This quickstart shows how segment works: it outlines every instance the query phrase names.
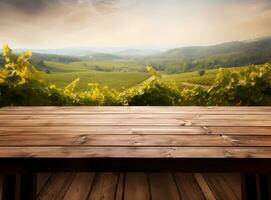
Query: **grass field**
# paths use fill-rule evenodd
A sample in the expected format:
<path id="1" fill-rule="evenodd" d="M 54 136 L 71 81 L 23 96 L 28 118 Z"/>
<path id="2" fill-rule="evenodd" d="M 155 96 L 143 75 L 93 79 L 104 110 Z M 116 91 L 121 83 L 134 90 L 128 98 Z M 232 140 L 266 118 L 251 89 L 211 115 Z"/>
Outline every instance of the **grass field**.
<path id="1" fill-rule="evenodd" d="M 199 75 L 197 71 L 184 73 L 169 75 L 165 75 L 163 76 L 163 80 L 166 82 L 175 82 L 178 86 L 182 86 L 182 87 L 186 85 L 189 86 L 189 83 L 192 84 L 197 85 L 208 86 L 212 84 L 215 79 L 219 69 L 212 69 L 210 70 L 206 70 L 204 75 L 202 76 Z M 234 68 L 226 68 L 234 71 L 243 69 L 246 67 L 236 67 Z M 188 84 L 186 84 L 187 82 Z"/>
<path id="2" fill-rule="evenodd" d="M 150 77 L 149 73 L 141 72 L 121 72 L 115 69 L 133 68 L 144 67 L 128 61 L 112 60 L 108 61 L 102 60 L 95 60 L 93 61 L 88 61 L 65 63 L 61 63 L 45 61 L 45 65 L 52 71 L 48 74 L 43 73 L 44 82 L 47 84 L 51 83 L 61 87 L 65 86 L 77 78 L 80 78 L 78 89 L 81 90 L 86 88 L 89 83 L 98 83 L 104 86 L 108 86 L 114 89 L 120 90 L 131 87 L 142 82 Z M 118 72 L 103 72 L 95 70 L 98 67 L 103 70 L 110 69 Z"/>
<path id="3" fill-rule="evenodd" d="M 213 70 L 206 70 L 206 71 L 205 75 L 201 76 L 199 76 L 198 72 L 190 72 L 177 74 L 169 75 L 164 75 L 163 78 L 165 82 L 173 81 L 178 85 L 179 85 L 184 82 L 201 85 L 207 85 L 205 86 L 211 85 L 212 82 L 215 78 L 218 71 L 217 69 Z"/>
<path id="4" fill-rule="evenodd" d="M 62 63 L 47 61 L 45 63 L 46 66 L 54 72 L 70 72 L 79 71 L 94 70 L 105 71 L 107 72 L 112 71 L 117 72 L 115 71 L 122 72 L 132 72 L 145 71 L 145 65 L 139 64 L 132 61 L 126 60 L 88 60 L 90 61 L 85 61 L 66 63 Z"/>
<path id="5" fill-rule="evenodd" d="M 49 74 L 44 74 L 44 82 L 47 84 L 51 83 L 61 87 L 65 86 L 77 78 L 80 78 L 80 82 L 77 90 L 82 90 L 86 88 L 89 83 L 98 83 L 104 86 L 107 86 L 114 89 L 120 90 L 131 87 L 142 82 L 150 77 L 150 74 L 143 72 L 128 72 L 118 71 L 118 69 L 132 68 L 136 69 L 137 68 L 144 67 L 128 61 L 113 61 L 97 60 L 95 61 L 91 61 L 66 63 L 46 62 L 45 61 L 45 65 L 51 69 Z M 163 74 L 163 81 L 168 82 L 172 82 L 181 88 L 190 87 L 197 85 L 204 87 L 207 87 L 212 84 L 218 72 L 218 69 L 213 69 L 209 70 L 206 70 L 204 75 L 200 76 L 197 71 L 170 75 Z M 104 69 L 108 68 L 109 69 L 114 67 L 115 72 L 104 72 L 93 70 L 97 67 L 100 67 Z M 232 70 L 239 70 L 245 67 L 238 67 L 236 68 L 229 68 Z"/>
<path id="6" fill-rule="evenodd" d="M 109 86 L 109 87 L 114 89 L 121 90 L 124 88 L 128 88 L 140 83 L 145 80 L 149 78 L 150 75 L 148 73 L 136 72 L 104 72 L 88 71 L 85 71 L 81 72 L 61 72 L 63 73 L 58 72 L 49 74 L 44 74 L 43 78 L 44 78 L 45 83 L 51 83 L 61 87 L 65 86 L 77 78 L 80 78 L 80 82 L 78 88 L 80 90 L 84 89 L 87 87 L 88 83 L 98 83 L 104 86 Z"/>

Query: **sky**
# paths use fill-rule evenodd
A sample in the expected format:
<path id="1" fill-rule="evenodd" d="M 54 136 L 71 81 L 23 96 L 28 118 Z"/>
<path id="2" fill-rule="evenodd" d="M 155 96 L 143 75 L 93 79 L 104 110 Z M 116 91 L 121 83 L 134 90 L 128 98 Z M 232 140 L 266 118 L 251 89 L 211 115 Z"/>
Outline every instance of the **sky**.
<path id="1" fill-rule="evenodd" d="M 138 47 L 153 48 L 176 47 L 199 45 L 210 45 L 229 41 L 246 40 L 271 35 L 271 0 L 265 0 L 149 0 L 0 0 L 0 45 L 7 44 L 14 48 L 57 48 L 97 46 L 98 47 Z"/>

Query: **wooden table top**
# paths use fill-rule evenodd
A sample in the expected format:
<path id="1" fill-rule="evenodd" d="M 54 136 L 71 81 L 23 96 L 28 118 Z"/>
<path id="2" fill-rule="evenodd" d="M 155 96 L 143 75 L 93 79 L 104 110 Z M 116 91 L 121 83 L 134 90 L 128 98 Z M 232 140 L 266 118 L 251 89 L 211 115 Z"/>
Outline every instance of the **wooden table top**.
<path id="1" fill-rule="evenodd" d="M 2 107 L 0 111 L 0 158 L 6 158 L 130 158 L 271 158 L 271 107 Z"/>

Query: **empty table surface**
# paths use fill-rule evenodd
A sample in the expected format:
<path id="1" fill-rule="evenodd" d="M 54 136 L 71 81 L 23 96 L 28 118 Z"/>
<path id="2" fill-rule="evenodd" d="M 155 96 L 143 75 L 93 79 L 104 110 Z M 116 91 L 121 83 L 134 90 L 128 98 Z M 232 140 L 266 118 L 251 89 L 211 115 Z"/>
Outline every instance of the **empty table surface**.
<path id="1" fill-rule="evenodd" d="M 122 158 L 271 158 L 271 107 L 2 107 L 0 111 L 0 158 L 6 158 Z"/>

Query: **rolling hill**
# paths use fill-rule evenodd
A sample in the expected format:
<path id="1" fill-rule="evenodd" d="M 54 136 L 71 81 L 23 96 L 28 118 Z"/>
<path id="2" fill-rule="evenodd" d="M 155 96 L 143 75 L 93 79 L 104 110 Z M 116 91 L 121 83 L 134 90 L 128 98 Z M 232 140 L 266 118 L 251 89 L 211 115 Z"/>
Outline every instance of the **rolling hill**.
<path id="1" fill-rule="evenodd" d="M 132 72 L 126 72 L 120 71 L 128 66 L 137 68 L 138 67 L 136 63 L 126 61 L 118 60 L 108 62 L 107 60 L 95 60 L 93 61 L 85 61 L 66 63 L 55 62 L 49 61 L 45 61 L 44 64 L 49 70 L 50 68 L 50 73 L 43 73 L 43 79 L 46 84 L 55 84 L 58 86 L 63 87 L 65 86 L 77 78 L 80 78 L 80 81 L 78 89 L 82 90 L 87 88 L 88 83 L 98 83 L 103 86 L 107 86 L 113 89 L 120 90 L 131 87 L 142 82 L 150 77 L 150 73 L 134 71 Z M 115 68 L 115 67 L 119 69 L 119 71 L 109 71 Z M 97 69 L 97 66 L 101 66 L 101 70 Z"/>
<path id="2" fill-rule="evenodd" d="M 168 82 L 172 82 L 176 83 L 177 86 L 181 86 L 182 87 L 187 86 L 187 87 L 195 85 L 208 87 L 208 86 L 212 85 L 213 82 L 216 77 L 217 73 L 218 73 L 219 69 L 208 69 L 210 70 L 206 70 L 204 75 L 202 76 L 199 75 L 197 71 L 191 72 L 182 73 L 178 74 L 167 75 L 163 75 L 163 81 Z M 227 69 L 235 71 L 241 70 L 246 68 L 247 66 L 243 67 L 239 67 L 227 68 Z"/>
<path id="3" fill-rule="evenodd" d="M 200 69 L 209 69 L 223 67 L 243 66 L 247 65 L 256 64 L 261 64 L 266 63 L 271 61 L 271 37 L 266 37 L 253 40 L 231 42 L 210 46 L 200 46 L 188 47 L 173 49 L 167 51 L 150 57 L 147 57 L 141 62 L 155 66 L 159 70 L 164 71 L 168 73 L 176 73 L 183 72 L 192 71 Z"/>
<path id="4" fill-rule="evenodd" d="M 46 61 L 65 63 L 72 63 L 77 62 L 77 68 L 79 62 L 84 62 L 84 65 L 89 65 L 91 70 L 104 71 L 142 71 L 145 65 L 149 65 L 154 67 L 159 71 L 170 74 L 195 71 L 201 69 L 213 69 L 223 67 L 244 66 L 254 64 L 262 64 L 267 62 L 271 62 L 271 37 L 266 37 L 252 40 L 230 42 L 209 46 L 197 46 L 178 48 L 168 50 L 168 51 L 157 53 L 157 50 L 135 49 L 124 49 L 117 51 L 119 49 L 109 49 L 97 48 L 96 51 L 94 49 L 82 48 L 59 49 L 49 50 L 34 50 L 32 61 L 33 64 L 43 71 L 52 69 L 45 64 Z M 0 64 L 4 62 L 0 58 Z M 18 52 L 23 50 L 17 50 Z"/>

